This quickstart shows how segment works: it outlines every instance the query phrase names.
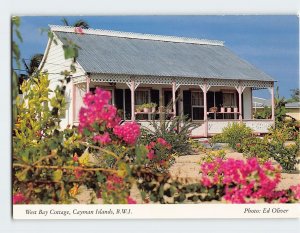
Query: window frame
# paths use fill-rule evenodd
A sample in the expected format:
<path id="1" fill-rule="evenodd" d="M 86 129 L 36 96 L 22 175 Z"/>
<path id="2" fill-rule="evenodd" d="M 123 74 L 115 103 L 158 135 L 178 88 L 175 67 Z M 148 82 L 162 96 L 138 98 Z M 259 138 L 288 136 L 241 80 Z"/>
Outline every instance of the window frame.
<path id="1" fill-rule="evenodd" d="M 204 111 L 204 95 L 202 90 L 191 90 L 191 115 L 192 121 L 201 121 L 205 118 L 204 117 L 203 115 L 203 119 L 194 119 L 194 108 L 200 108 L 201 110 L 201 107 Z M 193 93 L 199 93 L 200 95 L 199 94 L 200 99 L 199 100 L 200 104 L 201 104 L 201 93 L 202 95 L 202 100 L 203 104 L 202 105 L 197 105 L 193 105 Z"/>

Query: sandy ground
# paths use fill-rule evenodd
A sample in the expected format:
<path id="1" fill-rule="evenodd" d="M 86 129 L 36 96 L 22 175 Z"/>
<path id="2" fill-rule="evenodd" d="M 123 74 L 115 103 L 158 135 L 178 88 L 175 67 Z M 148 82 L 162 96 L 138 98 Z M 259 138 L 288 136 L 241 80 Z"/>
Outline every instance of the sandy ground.
<path id="1" fill-rule="evenodd" d="M 170 169 L 171 176 L 181 182 L 186 184 L 191 183 L 197 183 L 201 180 L 201 175 L 199 172 L 201 158 L 203 158 L 204 154 L 200 154 L 198 155 L 190 155 L 178 157 L 176 158 L 176 162 Z M 79 192 L 76 197 L 80 203 L 90 203 L 93 199 L 93 203 L 97 203 L 101 204 L 103 199 L 97 199 L 95 193 L 91 190 L 87 189 L 84 185 L 79 188 Z M 294 174 L 282 173 L 282 180 L 278 186 L 278 190 L 283 189 L 288 189 L 292 185 L 296 185 L 300 183 L 300 174 Z M 138 190 L 136 186 L 134 186 L 131 191 L 131 197 L 137 201 L 137 203 L 142 203 L 141 197 Z M 225 156 L 229 158 L 244 159 L 242 153 L 232 152 L 228 152 Z"/>

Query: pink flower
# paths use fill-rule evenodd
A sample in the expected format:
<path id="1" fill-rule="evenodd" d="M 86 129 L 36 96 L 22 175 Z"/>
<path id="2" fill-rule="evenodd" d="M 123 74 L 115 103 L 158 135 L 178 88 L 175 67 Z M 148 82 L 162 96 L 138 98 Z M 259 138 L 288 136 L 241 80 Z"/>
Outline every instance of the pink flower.
<path id="1" fill-rule="evenodd" d="M 295 199 L 296 199 L 300 200 L 300 184 L 299 184 L 295 186 L 291 186 L 290 188 L 294 194 Z"/>
<path id="2" fill-rule="evenodd" d="M 19 193 L 14 194 L 13 197 L 13 204 L 24 204 L 26 202 L 26 198 L 23 194 L 19 192 Z"/>
<path id="3" fill-rule="evenodd" d="M 148 159 L 152 160 L 153 158 L 154 160 L 155 156 L 154 150 L 150 150 L 148 154 L 147 155 Z"/>
<path id="4" fill-rule="evenodd" d="M 74 169 L 74 175 L 76 179 L 78 179 L 82 176 L 83 172 L 81 168 L 79 167 L 78 167 Z"/>
<path id="5" fill-rule="evenodd" d="M 137 202 L 129 196 L 127 198 L 127 203 L 130 204 L 137 204 Z"/>
<path id="6" fill-rule="evenodd" d="M 113 105 L 108 104 L 111 97 L 111 92 L 107 91 L 97 88 L 94 95 L 91 92 L 87 93 L 83 99 L 84 103 L 87 106 L 81 108 L 79 114 L 79 131 L 81 132 L 85 129 L 92 130 L 94 124 L 104 125 L 108 128 L 112 128 L 117 125 L 118 125 L 121 119 L 117 115 L 117 110 Z"/>
<path id="7" fill-rule="evenodd" d="M 114 134 L 128 144 L 131 145 L 135 144 L 137 139 L 140 135 L 140 126 L 135 122 L 127 122 L 126 124 L 120 125 L 115 126 L 113 130 Z"/>
<path id="8" fill-rule="evenodd" d="M 279 202 L 282 203 L 287 203 L 288 202 L 288 198 L 284 197 L 283 197 L 279 199 Z"/>
<path id="9" fill-rule="evenodd" d="M 160 145 L 164 146 L 169 150 L 172 148 L 170 144 L 164 139 L 162 138 L 158 138 L 157 141 L 157 143 L 162 144 Z"/>
<path id="10" fill-rule="evenodd" d="M 271 201 L 275 199 L 281 198 L 281 201 L 286 201 L 284 198 L 285 192 L 274 191 L 280 181 L 280 174 L 277 169 L 268 162 L 262 165 L 259 164 L 256 158 L 251 158 L 246 161 L 233 159 L 231 158 L 224 160 L 217 158 L 212 162 L 204 163 L 201 165 L 202 177 L 201 181 L 204 186 L 209 187 L 213 185 L 223 186 L 225 191 L 224 199 L 233 203 L 251 203 L 255 202 L 259 199 L 264 198 L 268 201 Z"/>
<path id="11" fill-rule="evenodd" d="M 102 135 L 97 135 L 93 137 L 93 139 L 96 143 L 97 142 L 101 143 L 101 145 L 105 145 L 111 142 L 111 139 L 108 132 L 106 132 Z"/>
<path id="12" fill-rule="evenodd" d="M 84 34 L 83 29 L 80 27 L 75 27 L 75 33 L 82 34 Z"/>

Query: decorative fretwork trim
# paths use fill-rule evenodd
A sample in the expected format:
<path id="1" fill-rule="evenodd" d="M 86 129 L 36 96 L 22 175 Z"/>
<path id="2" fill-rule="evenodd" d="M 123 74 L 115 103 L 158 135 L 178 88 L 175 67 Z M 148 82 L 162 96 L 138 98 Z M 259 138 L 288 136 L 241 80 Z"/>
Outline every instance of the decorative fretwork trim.
<path id="1" fill-rule="evenodd" d="M 136 76 L 124 75 L 102 74 L 91 74 L 91 82 L 103 82 L 126 83 L 130 83 L 132 79 L 138 84 L 163 84 L 172 85 L 173 81 L 177 82 L 176 83 L 176 89 L 181 85 L 204 85 L 206 80 L 207 86 L 207 90 L 213 86 L 223 86 L 238 87 L 240 84 L 243 88 L 249 87 L 261 89 L 270 87 L 274 86 L 272 81 L 262 81 L 248 80 L 244 81 L 224 79 L 206 79 L 202 78 L 180 77 L 172 77 L 150 76 Z M 85 77 L 82 78 L 85 80 Z"/>
<path id="2" fill-rule="evenodd" d="M 85 76 L 79 76 L 77 77 L 73 77 L 72 80 L 74 84 L 82 83 L 86 83 L 87 79 L 87 77 Z"/>

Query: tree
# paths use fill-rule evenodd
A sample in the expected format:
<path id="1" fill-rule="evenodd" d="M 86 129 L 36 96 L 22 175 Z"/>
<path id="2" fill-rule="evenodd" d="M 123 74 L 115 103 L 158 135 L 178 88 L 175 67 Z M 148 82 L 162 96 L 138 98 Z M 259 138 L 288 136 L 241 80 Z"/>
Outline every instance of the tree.
<path id="1" fill-rule="evenodd" d="M 29 64 L 28 66 L 23 58 L 23 63 L 27 72 L 29 76 L 33 74 L 38 68 L 43 58 L 43 54 L 37 53 L 32 56 L 30 60 Z"/>
<path id="2" fill-rule="evenodd" d="M 286 110 L 285 106 L 289 101 L 284 98 L 286 97 L 280 97 L 279 94 L 279 88 L 278 85 L 276 89 L 275 100 L 275 118 L 276 122 L 282 122 L 287 117 L 291 117 L 286 114 Z M 266 106 L 265 106 L 263 110 L 256 113 L 254 117 L 258 119 L 270 119 L 272 114 L 272 111 L 270 107 Z"/>
<path id="3" fill-rule="evenodd" d="M 300 92 L 299 88 L 295 88 L 297 89 L 291 89 L 291 93 L 292 91 L 291 95 L 291 99 L 290 100 L 294 102 L 299 102 L 300 101 L 300 97 L 299 92 Z"/>
<path id="4" fill-rule="evenodd" d="M 89 24 L 85 21 L 81 19 L 77 20 L 72 26 L 77 27 L 79 27 L 83 29 L 87 29 L 90 28 Z M 66 18 L 63 18 L 62 21 L 63 22 L 65 26 L 70 26 L 70 25 Z"/>

